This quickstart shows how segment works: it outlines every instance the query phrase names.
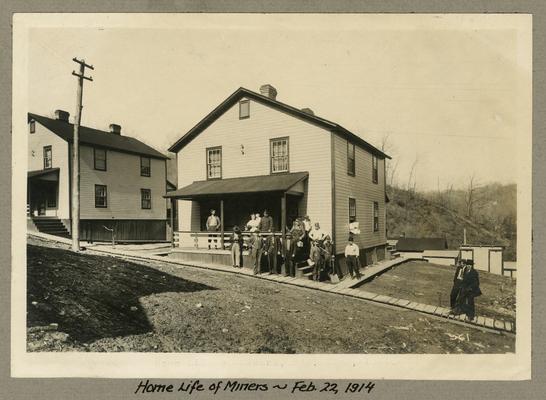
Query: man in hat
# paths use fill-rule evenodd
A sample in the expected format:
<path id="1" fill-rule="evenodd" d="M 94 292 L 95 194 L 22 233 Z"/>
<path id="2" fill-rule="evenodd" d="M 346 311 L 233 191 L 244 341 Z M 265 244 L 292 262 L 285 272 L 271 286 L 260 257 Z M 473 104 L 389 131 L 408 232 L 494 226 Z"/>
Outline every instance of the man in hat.
<path id="1" fill-rule="evenodd" d="M 235 226 L 232 233 L 230 238 L 231 244 L 231 252 L 232 266 L 236 268 L 242 268 L 242 252 L 244 240 L 241 232 L 239 227 Z"/>
<path id="2" fill-rule="evenodd" d="M 351 235 L 348 240 L 348 244 L 346 245 L 345 252 L 346 263 L 349 270 L 350 276 L 351 274 L 351 279 L 355 279 L 355 277 L 360 280 L 361 276 L 360 270 L 359 247 L 354 242 L 353 236 Z"/>
<path id="3" fill-rule="evenodd" d="M 216 212 L 214 209 L 210 209 L 210 214 L 206 221 L 206 230 L 209 232 L 216 232 L 219 230 L 220 226 L 220 220 L 217 215 L 216 217 Z M 214 242 L 214 248 L 217 249 L 217 234 L 209 234 L 208 237 L 208 248 L 211 249 L 211 242 Z"/>
<path id="4" fill-rule="evenodd" d="M 457 299 L 462 285 L 464 268 L 465 264 L 464 265 L 464 260 L 458 260 L 455 272 L 453 279 L 453 284 L 450 295 L 450 305 L 452 314 L 457 312 L 456 307 L 457 303 Z"/>
<path id="5" fill-rule="evenodd" d="M 473 320 L 475 317 L 475 303 L 474 299 L 482 294 L 479 285 L 479 277 L 478 273 L 474 268 L 474 264 L 473 260 L 467 260 L 463 273 L 463 277 L 458 302 L 459 307 L 462 312 L 464 312 L 469 320 Z"/>
<path id="6" fill-rule="evenodd" d="M 251 260 L 251 264 L 253 267 L 253 272 L 256 276 L 260 271 L 260 267 L 262 248 L 262 241 L 259 234 L 259 230 L 255 230 L 252 234 L 249 241 L 249 248 Z"/>
<path id="7" fill-rule="evenodd" d="M 271 216 L 269 216 L 268 210 L 264 210 L 263 216 L 260 221 L 259 224 L 258 229 L 262 232 L 272 232 L 273 230 L 273 220 Z"/>

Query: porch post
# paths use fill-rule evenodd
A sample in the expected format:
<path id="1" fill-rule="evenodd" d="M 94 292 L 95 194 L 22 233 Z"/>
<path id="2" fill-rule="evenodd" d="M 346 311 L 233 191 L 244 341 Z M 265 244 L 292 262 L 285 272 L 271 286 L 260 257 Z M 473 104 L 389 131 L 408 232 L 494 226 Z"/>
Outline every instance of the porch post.
<path id="1" fill-rule="evenodd" d="M 171 247 L 175 248 L 174 241 L 174 235 L 175 231 L 174 222 L 174 213 L 175 201 L 177 201 L 173 198 L 170 199 L 171 203 L 170 217 L 171 235 Z"/>
<path id="2" fill-rule="evenodd" d="M 224 201 L 222 198 L 220 201 L 220 212 L 221 236 L 220 240 L 221 248 L 223 251 L 224 249 Z"/>

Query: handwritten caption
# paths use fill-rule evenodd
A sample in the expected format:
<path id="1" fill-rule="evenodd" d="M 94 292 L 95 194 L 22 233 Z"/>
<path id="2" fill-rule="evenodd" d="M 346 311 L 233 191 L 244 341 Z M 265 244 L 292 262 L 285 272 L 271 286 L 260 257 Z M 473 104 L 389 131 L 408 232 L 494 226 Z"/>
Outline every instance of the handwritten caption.
<path id="1" fill-rule="evenodd" d="M 333 382 L 324 382 L 316 383 L 310 380 L 303 380 L 292 383 L 278 383 L 274 384 L 262 383 L 251 381 L 225 380 L 227 381 L 220 380 L 209 383 L 203 383 L 199 380 L 184 381 L 174 384 L 164 384 L 154 383 L 148 380 L 139 382 L 134 393 L 135 394 L 168 393 L 176 393 L 190 395 L 200 392 L 207 392 L 215 394 L 219 392 L 259 392 L 276 391 L 294 394 L 301 393 L 320 392 L 337 395 L 347 393 L 370 393 L 375 387 L 375 382 L 351 382 L 340 384 Z"/>

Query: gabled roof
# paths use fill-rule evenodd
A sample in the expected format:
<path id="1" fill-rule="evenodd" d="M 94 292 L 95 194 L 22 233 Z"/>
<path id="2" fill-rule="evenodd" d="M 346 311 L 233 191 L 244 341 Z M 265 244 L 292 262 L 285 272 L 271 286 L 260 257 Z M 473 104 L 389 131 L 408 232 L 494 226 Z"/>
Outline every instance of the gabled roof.
<path id="1" fill-rule="evenodd" d="M 201 197 L 232 194 L 274 192 L 287 191 L 299 182 L 308 177 L 308 172 L 298 172 L 294 173 L 278 174 L 213 180 L 197 181 L 175 191 L 168 192 L 164 197 L 170 198 L 187 199 L 191 199 Z"/>
<path id="2" fill-rule="evenodd" d="M 79 140 L 81 144 L 103 147 L 123 152 L 141 155 L 145 155 L 150 157 L 162 159 L 168 159 L 165 155 L 136 139 L 128 136 L 120 135 L 83 126 L 80 126 L 79 135 Z M 31 113 L 28 113 L 28 120 L 34 120 L 44 126 L 55 134 L 68 142 L 72 142 L 73 136 L 74 125 L 71 123 Z"/>
<path id="3" fill-rule="evenodd" d="M 399 251 L 419 251 L 419 252 L 427 250 L 444 250 L 448 248 L 447 241 L 445 238 L 400 238 L 396 245 L 396 250 Z"/>
<path id="4" fill-rule="evenodd" d="M 186 145 L 209 126 L 242 98 L 249 98 L 262 104 L 266 105 L 295 117 L 323 128 L 337 133 L 381 158 L 390 158 L 390 157 L 358 136 L 344 128 L 338 124 L 278 101 L 277 101 L 242 87 L 237 90 L 212 111 L 196 125 L 169 148 L 169 152 L 177 152 Z"/>

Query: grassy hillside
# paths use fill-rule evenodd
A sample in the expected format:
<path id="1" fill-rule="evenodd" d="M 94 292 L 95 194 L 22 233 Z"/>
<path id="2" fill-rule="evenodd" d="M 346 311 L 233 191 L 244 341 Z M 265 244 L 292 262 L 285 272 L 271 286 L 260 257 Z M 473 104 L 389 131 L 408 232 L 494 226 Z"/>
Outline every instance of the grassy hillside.
<path id="1" fill-rule="evenodd" d="M 390 201 L 387 206 L 387 228 L 389 237 L 397 237 L 404 234 L 409 237 L 446 237 L 450 248 L 456 248 L 463 243 L 463 228 L 467 230 L 467 243 L 485 245 L 493 244 L 505 246 L 504 260 L 516 260 L 516 202 L 517 192 L 515 184 L 507 185 L 491 184 L 467 190 L 446 190 L 439 192 L 416 192 L 395 187 L 388 187 L 388 193 Z"/>

